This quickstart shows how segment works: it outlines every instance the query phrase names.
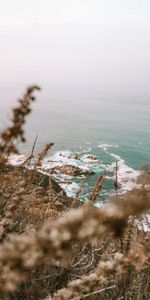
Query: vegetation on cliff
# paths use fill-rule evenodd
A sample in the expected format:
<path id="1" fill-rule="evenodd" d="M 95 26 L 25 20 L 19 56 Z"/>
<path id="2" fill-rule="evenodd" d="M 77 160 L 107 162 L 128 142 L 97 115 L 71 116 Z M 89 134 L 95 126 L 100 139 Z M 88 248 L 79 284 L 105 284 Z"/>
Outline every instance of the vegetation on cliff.
<path id="1" fill-rule="evenodd" d="M 44 175 L 38 172 L 38 167 L 46 154 L 53 145 L 53 143 L 46 144 L 34 160 L 34 166 L 29 169 L 34 150 L 34 146 L 26 161 L 18 167 L 11 166 L 8 162 L 8 158 L 11 153 L 19 153 L 15 142 L 19 139 L 25 143 L 25 133 L 23 129 L 26 115 L 31 112 L 31 103 L 35 98 L 32 93 L 40 87 L 34 86 L 28 88 L 24 96 L 19 102 L 18 107 L 14 109 L 11 125 L 1 133 L 0 154 L 0 247 L 0 299 L 30 300 L 28 299 L 50 300 L 54 299 L 61 300 L 71 299 L 75 300 L 84 299 L 92 300 L 105 299 L 129 299 L 148 300 L 150 293 L 150 249 L 149 232 L 143 232 L 142 221 L 146 222 L 145 214 L 150 208 L 150 175 L 149 168 L 144 168 L 139 178 L 142 187 L 120 197 L 116 193 L 116 197 L 106 200 L 102 208 L 97 208 L 93 204 L 101 189 L 104 178 L 102 176 L 98 177 L 94 186 L 84 203 L 79 202 L 79 191 L 75 199 L 69 198 L 51 176 Z"/>

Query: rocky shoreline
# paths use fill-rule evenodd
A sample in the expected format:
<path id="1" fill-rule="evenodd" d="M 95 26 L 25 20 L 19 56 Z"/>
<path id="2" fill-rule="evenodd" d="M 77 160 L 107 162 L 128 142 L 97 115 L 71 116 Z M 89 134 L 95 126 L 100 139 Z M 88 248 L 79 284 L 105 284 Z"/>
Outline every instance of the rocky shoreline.
<path id="1" fill-rule="evenodd" d="M 100 165 L 98 158 L 94 155 L 89 153 L 90 154 L 85 154 L 73 153 L 70 151 L 59 151 L 54 153 L 51 157 L 44 158 L 41 165 L 36 167 L 36 170 L 42 174 L 50 176 L 53 180 L 59 184 L 69 197 L 75 197 L 76 193 L 80 187 L 82 180 L 88 178 L 97 174 L 98 175 L 103 172 L 103 170 Z M 10 164 L 17 166 L 21 166 L 27 159 L 27 155 L 25 156 L 21 155 L 17 156 L 13 155 L 9 159 Z M 32 159 L 27 167 L 32 170 L 34 167 L 34 157 Z"/>

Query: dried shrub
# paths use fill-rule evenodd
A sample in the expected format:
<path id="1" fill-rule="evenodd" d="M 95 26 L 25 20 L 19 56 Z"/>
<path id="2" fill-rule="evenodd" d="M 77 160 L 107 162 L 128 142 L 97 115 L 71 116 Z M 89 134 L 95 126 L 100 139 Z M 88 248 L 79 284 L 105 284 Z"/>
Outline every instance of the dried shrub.
<path id="1" fill-rule="evenodd" d="M 104 177 L 98 178 L 85 203 L 80 205 L 78 193 L 76 199 L 68 198 L 64 192 L 50 176 L 38 173 L 38 168 L 53 143 L 48 143 L 36 157 L 34 153 L 34 166 L 32 170 L 28 170 L 34 151 L 36 140 L 33 145 L 31 153 L 21 167 L 13 167 L 8 164 L 7 157 L 10 153 L 18 152 L 15 142 L 18 138 L 25 142 L 25 134 L 23 128 L 26 116 L 31 110 L 30 104 L 34 99 L 32 94 L 34 90 L 39 89 L 36 85 L 28 89 L 23 98 L 19 102 L 19 106 L 13 110 L 12 126 L 2 132 L 0 150 L 0 211 L 1 215 L 0 226 L 0 299 L 28 300 L 33 299 L 55 299 L 59 300 L 80 299 L 96 300 L 101 299 L 136 299 L 140 300 L 149 299 L 150 289 L 149 283 L 150 275 L 150 249 L 149 234 L 138 228 L 137 219 L 140 224 L 143 216 L 150 209 L 149 168 L 142 170 L 139 180 L 142 187 L 122 196 L 107 200 L 101 209 L 94 207 L 93 203 L 101 190 Z"/>
<path id="2" fill-rule="evenodd" d="M 33 96 L 33 92 L 36 90 L 40 90 L 39 86 L 34 85 L 32 86 L 27 88 L 26 92 L 22 98 L 18 100 L 19 103 L 17 107 L 12 110 L 13 115 L 12 118 L 11 122 L 12 124 L 2 132 L 0 136 L 1 140 L 0 145 L 0 152 L 1 156 L 3 154 L 8 155 L 11 153 L 18 153 L 18 149 L 16 147 L 14 143 L 17 139 L 19 139 L 23 142 L 25 142 L 26 141 L 25 134 L 23 127 L 25 123 L 25 119 L 27 115 L 31 112 L 31 102 L 35 101 L 35 97 Z"/>

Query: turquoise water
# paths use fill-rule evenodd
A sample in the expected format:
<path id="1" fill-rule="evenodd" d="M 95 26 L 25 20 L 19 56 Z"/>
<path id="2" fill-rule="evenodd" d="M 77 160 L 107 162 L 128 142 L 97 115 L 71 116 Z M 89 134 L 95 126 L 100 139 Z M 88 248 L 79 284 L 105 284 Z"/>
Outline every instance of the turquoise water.
<path id="1" fill-rule="evenodd" d="M 38 133 L 37 150 L 49 141 L 55 142 L 55 146 L 49 154 L 49 156 L 53 155 L 56 151 L 70 150 L 73 154 L 78 152 L 81 156 L 86 153 L 91 153 L 96 155 L 99 161 L 99 165 L 107 165 L 111 166 L 116 159 L 112 154 L 118 155 L 117 160 L 121 161 L 120 168 L 127 167 L 137 170 L 142 166 L 150 161 L 150 141 L 149 137 L 150 123 L 150 95 L 146 95 L 122 94 L 112 93 L 105 91 L 92 91 L 87 89 L 77 90 L 70 89 L 66 90 L 60 89 L 51 89 L 47 86 L 38 96 L 38 101 L 33 104 L 33 111 L 32 115 L 28 117 L 28 122 L 26 126 L 28 141 L 26 145 L 20 145 L 20 148 L 23 153 L 30 151 L 35 137 Z M 1 126 L 9 119 L 8 109 L 16 104 L 12 99 L 16 99 L 20 93 L 21 87 L 19 88 L 12 86 L 9 87 L 3 86 L 0 93 L 0 102 L 1 108 L 0 112 Z M 107 190 L 112 188 L 112 182 L 108 181 L 105 188 Z M 103 147 L 102 144 L 112 145 L 112 147 Z M 126 169 L 126 176 L 128 172 Z M 91 182 L 95 179 L 89 180 Z"/>
<path id="2" fill-rule="evenodd" d="M 79 91 L 76 95 L 71 96 L 71 93 L 62 96 L 48 96 L 39 100 L 37 104 L 34 105 L 34 112 L 28 123 L 27 129 L 30 131 L 29 138 L 30 143 L 31 143 L 35 135 L 39 133 L 39 144 L 42 144 L 48 141 L 54 141 L 56 149 L 60 150 L 65 149 L 75 150 L 83 149 L 87 147 L 91 147 L 93 153 L 101 157 L 104 153 L 97 148 L 98 144 L 109 144 L 118 145 L 118 148 L 115 149 L 115 153 L 119 155 L 131 166 L 135 168 L 138 168 L 149 161 L 149 156 L 150 142 L 149 138 L 150 122 L 150 109 L 149 96 L 134 97 L 129 96 L 125 97 L 117 96 L 105 96 L 97 93 L 95 96 L 90 95 L 86 92 L 81 94 L 81 97 Z"/>

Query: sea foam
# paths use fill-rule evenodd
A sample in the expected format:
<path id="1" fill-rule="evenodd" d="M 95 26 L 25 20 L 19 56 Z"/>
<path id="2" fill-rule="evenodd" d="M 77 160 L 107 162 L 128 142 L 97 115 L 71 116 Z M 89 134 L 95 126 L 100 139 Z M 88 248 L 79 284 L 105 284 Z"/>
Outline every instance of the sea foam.
<path id="1" fill-rule="evenodd" d="M 116 160 L 117 162 L 118 169 L 117 171 L 119 187 L 118 192 L 121 194 L 127 191 L 131 191 L 133 188 L 138 187 L 136 180 L 140 173 L 139 171 L 135 170 L 126 164 L 125 161 L 120 156 L 108 151 L 108 149 L 119 147 L 116 145 L 102 144 L 97 147 L 99 147 L 109 154 L 113 161 L 109 165 L 105 164 L 96 157 L 93 160 L 89 157 L 92 157 L 92 154 L 83 152 L 79 155 L 78 152 L 74 153 L 68 150 L 58 151 L 51 156 L 44 158 L 41 166 L 38 171 L 49 174 L 49 170 L 50 170 L 56 167 L 61 167 L 70 165 L 81 169 L 87 171 L 92 171 L 97 175 L 106 173 L 105 181 L 109 180 L 113 181 L 115 180 L 116 166 Z M 62 174 L 61 172 L 57 172 L 52 176 L 61 184 L 59 185 L 65 186 L 65 190 L 68 195 L 75 196 L 79 183 L 84 176 L 74 176 Z M 9 162 L 13 165 L 20 165 L 27 159 L 28 155 L 10 155 Z M 108 194 L 113 191 L 108 190 Z M 32 167 L 33 163 L 32 161 L 31 165 Z M 80 181 L 77 183 L 76 181 Z"/>
<path id="2" fill-rule="evenodd" d="M 139 186 L 136 182 L 139 175 L 140 175 L 140 171 L 135 170 L 126 164 L 125 162 L 120 156 L 113 153 L 110 153 L 110 154 L 115 161 L 107 168 L 107 171 L 112 172 L 115 174 L 116 172 L 116 161 L 117 163 L 117 172 L 118 182 L 120 186 L 119 192 L 122 193 L 129 191 L 130 191 L 135 188 L 138 188 Z"/>
<path id="3" fill-rule="evenodd" d="M 103 149 L 105 151 L 106 151 L 111 148 L 118 148 L 118 145 L 110 144 L 101 144 L 96 147 Z"/>

